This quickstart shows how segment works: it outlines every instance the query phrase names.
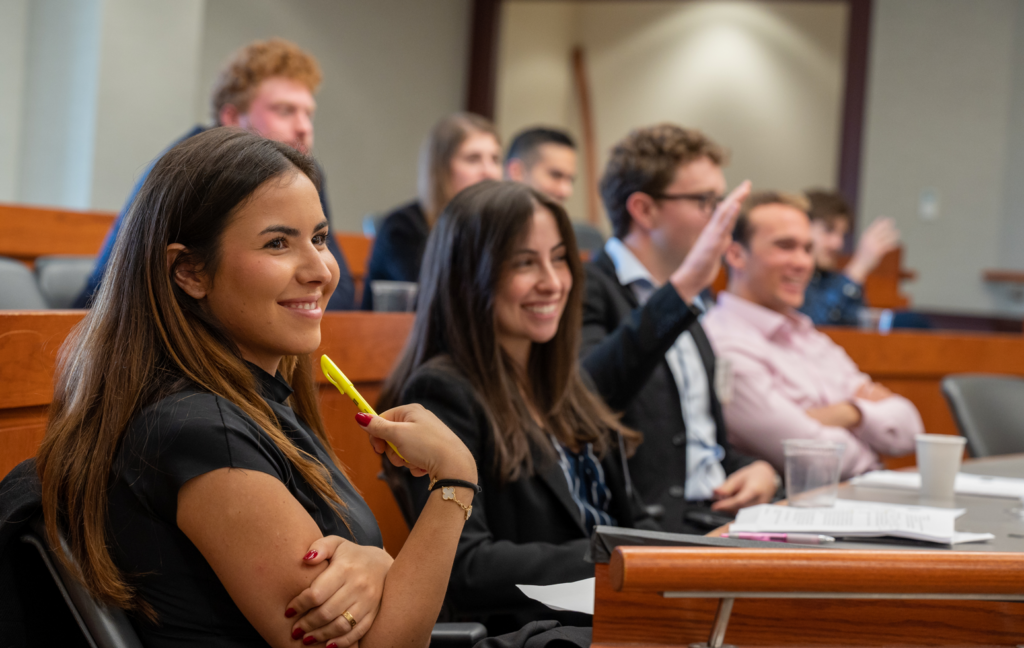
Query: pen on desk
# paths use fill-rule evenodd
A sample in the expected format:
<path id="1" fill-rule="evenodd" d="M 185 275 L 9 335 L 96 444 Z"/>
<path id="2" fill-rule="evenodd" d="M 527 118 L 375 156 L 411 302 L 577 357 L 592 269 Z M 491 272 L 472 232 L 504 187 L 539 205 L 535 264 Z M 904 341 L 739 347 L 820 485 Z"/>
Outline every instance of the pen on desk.
<path id="1" fill-rule="evenodd" d="M 340 391 L 351 399 L 359 411 L 373 416 L 377 416 L 376 412 L 372 408 L 355 388 L 353 384 L 329 357 L 325 354 L 321 356 L 321 368 L 328 381 L 332 384 Z M 394 445 L 388 440 L 388 444 L 400 458 L 404 461 L 405 459 Z"/>
<path id="2" fill-rule="evenodd" d="M 768 541 L 779 542 L 803 544 L 825 544 L 837 541 L 834 537 L 820 534 L 794 533 L 764 533 L 740 532 L 738 533 L 725 533 L 720 536 L 724 538 L 748 540 Z"/>

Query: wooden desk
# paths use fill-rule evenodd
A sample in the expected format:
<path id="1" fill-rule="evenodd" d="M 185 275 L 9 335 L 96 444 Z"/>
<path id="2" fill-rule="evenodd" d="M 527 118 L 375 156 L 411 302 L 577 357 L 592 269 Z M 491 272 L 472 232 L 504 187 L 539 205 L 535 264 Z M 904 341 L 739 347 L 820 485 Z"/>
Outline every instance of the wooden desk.
<path id="1" fill-rule="evenodd" d="M 21 461 L 35 455 L 45 430 L 47 411 L 53 392 L 52 376 L 59 347 L 75 325 L 84 317 L 84 311 L 45 311 L 27 312 L 7 311 L 0 314 L 0 412 L 0 478 Z M 368 401 L 373 403 L 404 344 L 412 325 L 412 313 L 326 313 L 322 325 L 322 343 L 315 356 L 325 352 L 341 367 Z M 376 478 L 381 468 L 380 457 L 373 452 L 363 431 L 354 422 L 355 406 L 341 394 L 317 371 L 323 417 L 333 445 L 350 478 L 372 509 L 381 528 L 386 548 L 395 556 L 408 534 L 408 529 L 386 483 Z"/>
<path id="2" fill-rule="evenodd" d="M 1024 538 L 1024 519 L 1006 513 L 1017 503 L 1008 499 L 957 496 L 957 506 L 968 508 L 956 528 L 993 532 L 997 538 L 990 543 L 928 548 L 921 544 L 909 545 L 841 542 L 824 549 L 767 548 L 757 549 L 617 547 L 609 565 L 597 565 L 593 646 L 680 646 L 708 640 L 722 592 L 736 595 L 725 637 L 730 644 L 774 646 L 838 646 L 1019 645 L 1024 638 Z M 1024 470 L 1024 455 L 977 460 L 964 465 L 966 472 L 1003 476 L 1020 476 Z M 840 497 L 900 503 L 917 503 L 916 493 L 862 488 L 845 485 Z M 947 600 L 927 599 L 941 594 L 963 598 Z M 673 598 L 664 592 L 687 592 L 685 597 Z M 815 598 L 838 593 L 838 598 Z"/>
<path id="3" fill-rule="evenodd" d="M 941 379 L 949 374 L 971 372 L 1024 376 L 1024 336 L 1007 334 L 987 334 L 935 331 L 896 331 L 886 335 L 841 327 L 824 327 L 823 331 L 845 350 L 861 370 L 896 393 L 907 397 L 919 409 L 927 432 L 939 434 L 957 434 L 958 430 L 940 389 Z M 900 458 L 883 458 L 887 467 L 894 468 L 914 465 L 913 455 Z"/>
<path id="4" fill-rule="evenodd" d="M 17 259 L 32 265 L 36 257 L 53 254 L 90 255 L 98 254 L 106 235 L 117 216 L 111 212 L 79 211 L 0 204 L 0 255 Z"/>

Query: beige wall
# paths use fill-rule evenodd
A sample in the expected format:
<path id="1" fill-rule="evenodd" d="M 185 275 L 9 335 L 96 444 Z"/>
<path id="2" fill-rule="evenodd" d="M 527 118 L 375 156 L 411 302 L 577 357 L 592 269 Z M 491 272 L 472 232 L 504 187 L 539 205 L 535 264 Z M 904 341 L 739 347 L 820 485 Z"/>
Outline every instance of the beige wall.
<path id="1" fill-rule="evenodd" d="M 358 230 L 364 213 L 385 210 L 415 195 L 416 160 L 420 141 L 439 116 L 461 108 L 464 99 L 469 0 L 348 0 L 148 0 L 0 0 L 0 54 L 5 62 L 0 72 L 0 200 L 111 210 L 119 209 L 137 178 L 151 160 L 196 123 L 210 123 L 208 99 L 214 76 L 230 53 L 251 40 L 279 36 L 296 41 L 317 55 L 323 68 L 324 82 L 318 100 L 315 152 L 325 168 L 335 229 Z"/>
<path id="2" fill-rule="evenodd" d="M 1021 4 L 1013 0 L 876 0 L 869 77 L 867 121 L 862 172 L 861 225 L 881 213 L 895 218 L 905 238 L 906 264 L 918 272 L 918 280 L 904 284 L 916 307 L 986 312 L 1021 311 L 1020 307 L 984 285 L 981 272 L 1003 262 L 1024 269 L 1021 195 L 1024 166 L 1019 149 L 1024 137 L 1024 85 L 1019 65 L 1024 36 L 1020 23 Z M 924 220 L 918 211 L 921 192 L 934 191 L 940 200 L 937 218 Z"/>
<path id="3" fill-rule="evenodd" d="M 506 2 L 499 63 L 498 124 L 504 137 L 538 121 L 564 127 L 578 135 L 578 111 L 571 74 L 570 51 L 577 42 L 585 48 L 592 91 L 599 165 L 603 165 L 610 147 L 632 128 L 666 120 L 699 128 L 733 151 L 727 175 L 731 185 L 750 177 L 758 186 L 800 190 L 811 185 L 834 185 L 838 152 L 847 11 L 844 2 L 749 2 L 516 2 Z M 579 218 L 583 209 L 578 200 L 571 210 Z"/>

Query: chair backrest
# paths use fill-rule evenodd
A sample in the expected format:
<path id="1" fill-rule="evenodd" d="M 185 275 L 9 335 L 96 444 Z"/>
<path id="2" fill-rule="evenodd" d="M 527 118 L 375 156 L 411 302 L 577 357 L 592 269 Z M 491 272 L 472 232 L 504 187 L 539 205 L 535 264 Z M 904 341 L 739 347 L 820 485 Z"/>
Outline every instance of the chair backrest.
<path id="1" fill-rule="evenodd" d="M 26 265 L 16 260 L 0 257 L 0 310 L 40 310 L 46 308 L 46 304 L 38 288 L 35 277 Z"/>
<path id="2" fill-rule="evenodd" d="M 123 610 L 110 608 L 99 604 L 91 596 L 86 588 L 67 572 L 63 564 L 52 551 L 47 541 L 41 515 L 32 522 L 30 531 L 21 537 L 22 541 L 35 547 L 90 645 L 96 648 L 144 648 Z M 66 546 L 62 546 L 61 550 L 67 552 Z"/>
<path id="3" fill-rule="evenodd" d="M 96 264 L 96 258 L 92 256 L 64 255 L 49 255 L 38 257 L 35 262 L 35 272 L 39 290 L 49 307 L 57 309 L 71 308 L 75 300 L 83 290 Z"/>
<path id="4" fill-rule="evenodd" d="M 605 238 L 601 231 L 592 225 L 585 223 L 574 221 L 573 226 L 578 249 L 584 251 L 593 252 L 601 248 L 604 244 Z"/>
<path id="5" fill-rule="evenodd" d="M 942 391 L 948 402 L 961 434 L 966 438 L 971 455 L 977 457 L 1018 453 L 1024 452 L 1024 379 L 1010 376 L 979 374 L 954 374 L 944 378 L 941 383 Z"/>

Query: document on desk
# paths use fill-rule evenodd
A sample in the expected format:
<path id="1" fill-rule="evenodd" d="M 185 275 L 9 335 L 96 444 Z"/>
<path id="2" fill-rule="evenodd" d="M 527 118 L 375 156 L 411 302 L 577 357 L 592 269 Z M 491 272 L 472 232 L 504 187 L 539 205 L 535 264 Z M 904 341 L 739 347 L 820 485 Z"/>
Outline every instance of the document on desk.
<path id="1" fill-rule="evenodd" d="M 526 596 L 543 604 L 554 610 L 577 612 L 593 615 L 594 611 L 595 587 L 595 578 L 590 578 L 579 581 L 546 586 L 526 585 L 516 585 Z"/>
<path id="2" fill-rule="evenodd" d="M 963 533 L 955 531 L 955 519 L 964 513 L 964 509 L 947 509 L 918 506 L 907 506 L 845 500 L 838 500 L 833 508 L 801 508 L 766 504 L 742 509 L 730 527 L 730 532 L 820 533 L 843 538 L 891 536 L 949 545 L 994 539 L 994 535 L 986 533 Z"/>
<path id="3" fill-rule="evenodd" d="M 1003 477 L 997 477 L 964 473 L 958 473 L 955 480 L 955 492 L 959 494 L 981 496 L 1024 499 L 1024 479 Z M 862 486 L 908 490 L 920 490 L 921 485 L 920 474 L 916 472 L 892 471 L 872 471 L 853 478 L 850 483 L 856 486 Z"/>

